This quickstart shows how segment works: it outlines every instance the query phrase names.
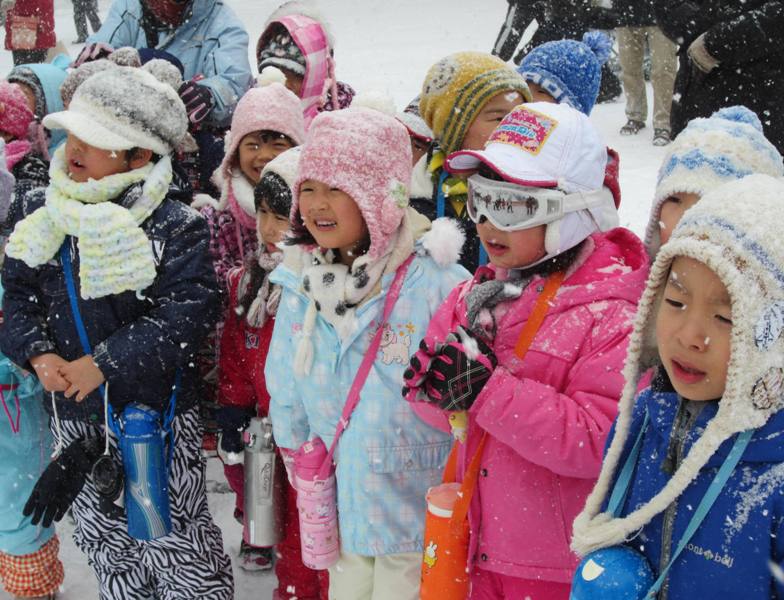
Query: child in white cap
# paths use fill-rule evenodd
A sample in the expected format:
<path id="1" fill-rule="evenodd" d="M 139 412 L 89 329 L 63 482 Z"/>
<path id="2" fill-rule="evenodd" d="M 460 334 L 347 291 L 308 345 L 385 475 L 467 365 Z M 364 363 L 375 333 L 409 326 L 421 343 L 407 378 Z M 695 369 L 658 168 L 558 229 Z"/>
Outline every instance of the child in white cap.
<path id="1" fill-rule="evenodd" d="M 35 371 L 50 396 L 57 456 L 38 481 L 24 509 L 34 522 L 60 520 L 70 506 L 76 523 L 74 538 L 97 575 L 101 599 L 139 597 L 232 599 L 233 584 L 229 561 L 207 505 L 203 465 L 200 455 L 201 434 L 195 402 L 200 395 L 193 354 L 216 318 L 217 286 L 208 253 L 208 227 L 197 213 L 173 198 L 171 153 L 182 143 L 188 130 L 185 108 L 174 90 L 142 69 L 119 67 L 95 74 L 78 88 L 67 111 L 46 116 L 44 126 L 67 130 L 67 141 L 53 154 L 50 187 L 30 194 L 30 207 L 39 207 L 18 223 L 9 239 L 3 271 L 5 321 L 0 332 L 0 349 L 19 366 Z M 169 533 L 150 541 L 129 535 L 128 500 L 139 495 L 136 486 L 126 490 L 125 510 L 113 503 L 123 486 L 110 490 L 117 478 L 98 477 L 109 472 L 122 474 L 130 455 L 118 451 L 117 440 L 127 433 L 126 411 L 142 404 L 165 434 L 170 457 L 166 465 L 171 525 Z M 108 456 L 101 457 L 108 439 Z M 136 480 L 126 471 L 126 482 Z"/>

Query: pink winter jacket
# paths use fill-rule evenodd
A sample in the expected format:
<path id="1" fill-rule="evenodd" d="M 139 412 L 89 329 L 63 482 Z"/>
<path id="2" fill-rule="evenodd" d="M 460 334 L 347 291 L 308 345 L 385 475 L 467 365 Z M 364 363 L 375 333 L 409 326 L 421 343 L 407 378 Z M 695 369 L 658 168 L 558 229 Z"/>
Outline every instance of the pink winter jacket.
<path id="1" fill-rule="evenodd" d="M 459 449 L 458 474 L 461 479 L 484 431 L 489 432 L 482 459 L 478 487 L 470 510 L 471 544 L 469 555 L 479 567 L 508 576 L 570 583 L 578 559 L 569 551 L 572 524 L 599 474 L 605 441 L 616 414 L 623 383 L 622 368 L 636 307 L 648 274 L 648 258 L 642 242 L 631 232 L 622 228 L 591 236 L 568 273 L 529 351 L 521 362 L 514 354 L 514 346 L 542 288 L 543 279 L 536 277 L 500 320 L 492 348 L 499 363 L 470 410 L 467 444 Z M 482 275 L 495 277 L 494 267 L 480 268 L 473 279 L 456 287 L 429 324 L 427 338 L 440 341 L 466 319 L 465 295 Z M 446 413 L 426 403 L 413 403 L 416 412 L 430 424 L 449 431 Z"/>

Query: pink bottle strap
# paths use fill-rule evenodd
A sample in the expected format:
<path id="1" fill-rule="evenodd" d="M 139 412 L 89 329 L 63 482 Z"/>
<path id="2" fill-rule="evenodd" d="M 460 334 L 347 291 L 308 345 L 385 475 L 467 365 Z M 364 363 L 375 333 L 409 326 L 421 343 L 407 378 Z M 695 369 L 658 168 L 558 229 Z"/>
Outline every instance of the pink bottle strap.
<path id="1" fill-rule="evenodd" d="M 318 479 L 324 479 L 328 476 L 334 453 L 337 448 L 340 437 L 347 427 L 351 416 L 360 400 L 360 392 L 369 374 L 371 368 L 377 356 L 383 334 L 384 325 L 389 318 L 401 291 L 405 276 L 414 257 L 413 253 L 397 270 L 386 297 L 382 318 L 378 328 L 358 370 L 344 406 L 333 440 L 326 457 L 318 473 Z"/>

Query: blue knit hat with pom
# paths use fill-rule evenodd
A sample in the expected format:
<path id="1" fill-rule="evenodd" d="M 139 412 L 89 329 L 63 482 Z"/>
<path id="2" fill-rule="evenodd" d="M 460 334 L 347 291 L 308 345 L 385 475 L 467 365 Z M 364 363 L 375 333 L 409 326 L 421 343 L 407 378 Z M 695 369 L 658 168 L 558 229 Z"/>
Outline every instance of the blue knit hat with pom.
<path id="1" fill-rule="evenodd" d="M 565 103 L 587 115 L 591 113 L 597 99 L 601 82 L 601 67 L 609 58 L 612 47 L 612 41 L 607 34 L 599 31 L 591 31 L 584 34 L 582 42 L 574 40 L 564 40 L 548 42 L 534 48 L 521 62 L 517 70 L 528 83 L 533 83 L 541 87 L 558 103 Z"/>
<path id="2" fill-rule="evenodd" d="M 664 160 L 658 174 L 657 185 L 648 226 L 646 230 L 645 242 L 652 257 L 660 247 L 660 222 L 661 206 L 666 199 L 676 193 L 693 193 L 701 196 L 726 183 L 754 174 L 764 174 L 776 177 L 784 177 L 784 160 L 774 145 L 764 136 L 762 124 L 756 114 L 744 106 L 734 106 L 717 110 L 710 118 L 694 118 L 668 147 Z"/>

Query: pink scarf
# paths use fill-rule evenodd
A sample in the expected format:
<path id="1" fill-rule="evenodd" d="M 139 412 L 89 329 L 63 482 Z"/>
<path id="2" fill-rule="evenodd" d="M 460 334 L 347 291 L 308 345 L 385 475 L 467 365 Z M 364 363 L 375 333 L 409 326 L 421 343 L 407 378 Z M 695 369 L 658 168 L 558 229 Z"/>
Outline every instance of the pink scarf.
<path id="1" fill-rule="evenodd" d="M 13 140 L 15 141 L 8 142 L 5 147 L 6 163 L 7 169 L 10 171 L 31 151 L 32 147 L 31 141 L 23 140 Z"/>

